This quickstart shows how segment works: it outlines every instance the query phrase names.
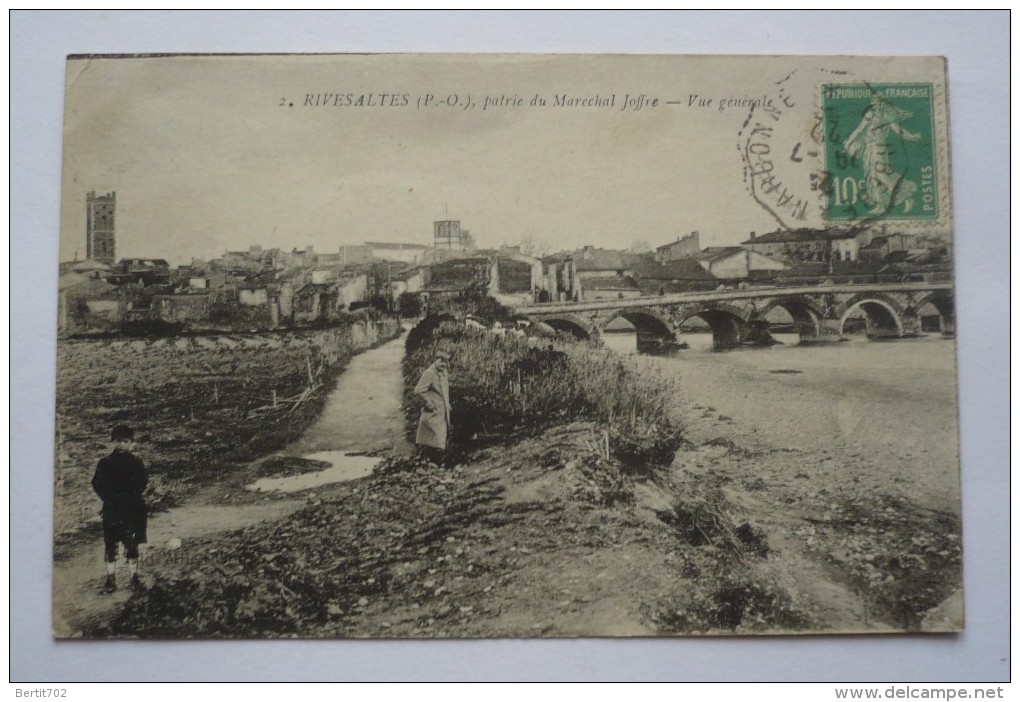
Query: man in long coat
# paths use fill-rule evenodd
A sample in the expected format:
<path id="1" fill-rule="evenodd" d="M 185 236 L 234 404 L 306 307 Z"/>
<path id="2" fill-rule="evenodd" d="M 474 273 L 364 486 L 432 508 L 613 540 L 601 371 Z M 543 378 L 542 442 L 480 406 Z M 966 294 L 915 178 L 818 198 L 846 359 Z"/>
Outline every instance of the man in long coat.
<path id="1" fill-rule="evenodd" d="M 438 461 L 447 445 L 450 422 L 450 409 L 448 373 L 449 353 L 441 350 L 436 353 L 435 362 L 425 370 L 414 389 L 414 393 L 421 398 L 424 404 L 422 408 L 415 441 L 418 445 L 424 447 L 426 454 L 432 459 Z"/>

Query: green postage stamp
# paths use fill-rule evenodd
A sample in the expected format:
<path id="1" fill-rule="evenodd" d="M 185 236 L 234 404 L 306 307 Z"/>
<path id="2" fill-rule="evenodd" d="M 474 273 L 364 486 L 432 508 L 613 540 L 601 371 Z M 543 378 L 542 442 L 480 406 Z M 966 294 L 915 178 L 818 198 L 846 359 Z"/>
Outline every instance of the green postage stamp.
<path id="1" fill-rule="evenodd" d="M 870 219 L 893 220 L 936 220 L 939 216 L 939 201 L 933 105 L 933 85 L 929 83 L 897 83 L 877 84 L 823 84 L 822 91 L 825 126 L 825 162 L 827 181 L 825 213 L 830 221 Z"/>

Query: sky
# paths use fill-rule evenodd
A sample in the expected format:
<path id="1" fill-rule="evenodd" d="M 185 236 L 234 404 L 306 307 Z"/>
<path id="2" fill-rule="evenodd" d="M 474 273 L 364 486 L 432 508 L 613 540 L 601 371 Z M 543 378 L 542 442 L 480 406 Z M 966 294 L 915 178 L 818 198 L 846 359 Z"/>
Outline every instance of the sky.
<path id="1" fill-rule="evenodd" d="M 902 60 L 892 69 L 878 59 L 826 59 L 611 56 L 393 56 L 194 56 L 68 60 L 65 120 L 61 260 L 85 257 L 85 193 L 117 192 L 117 257 L 162 257 L 179 264 L 253 246 L 330 250 L 367 241 L 431 243 L 433 220 L 456 218 L 482 248 L 533 240 L 556 250 L 583 247 L 627 248 L 640 241 L 656 247 L 697 229 L 703 246 L 738 244 L 749 236 L 786 226 L 822 225 L 819 202 L 812 200 L 807 222 L 796 222 L 757 201 L 751 191 L 740 146 L 757 120 L 766 120 L 777 174 L 796 197 L 817 198 L 809 189 L 812 159 L 795 164 L 786 156 L 810 136 L 820 84 L 838 71 L 907 80 L 942 78 L 940 62 Z M 779 107 L 770 115 L 747 107 L 757 99 Z M 557 95 L 582 103 L 556 106 Z M 626 102 L 627 96 L 644 96 L 644 102 Z"/>

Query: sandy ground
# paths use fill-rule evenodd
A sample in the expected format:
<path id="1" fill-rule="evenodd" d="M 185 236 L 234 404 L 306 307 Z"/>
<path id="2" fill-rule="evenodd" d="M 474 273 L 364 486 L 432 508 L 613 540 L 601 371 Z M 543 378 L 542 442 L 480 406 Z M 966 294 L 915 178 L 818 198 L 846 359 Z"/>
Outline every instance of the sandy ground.
<path id="1" fill-rule="evenodd" d="M 933 508 L 959 512 L 960 496 L 955 343 L 932 336 L 880 343 L 860 339 L 841 344 L 799 347 L 785 346 L 720 353 L 694 352 L 667 359 L 641 359 L 678 375 L 683 381 L 693 420 L 689 429 L 695 444 L 721 433 L 753 450 L 758 447 L 794 452 L 796 459 L 772 460 L 762 466 L 765 478 L 801 468 L 786 464 L 799 463 L 822 481 L 852 482 L 863 490 L 899 491 Z"/>
<path id="2" fill-rule="evenodd" d="M 695 352 L 666 359 L 640 359 L 682 378 L 689 420 L 687 435 L 700 450 L 678 455 L 677 469 L 695 476 L 709 476 L 726 481 L 726 494 L 742 515 L 767 530 L 780 569 L 794 577 L 797 589 L 807 592 L 822 610 L 819 618 L 836 630 L 880 631 L 890 625 L 889 616 L 860 593 L 866 589 L 849 574 L 879 551 L 902 559 L 908 550 L 903 544 L 910 523 L 939 532 L 943 523 L 955 525 L 945 536 L 959 548 L 960 493 L 955 343 L 931 336 L 880 343 L 859 339 L 836 345 L 744 349 L 726 353 Z M 892 519 L 909 513 L 911 522 L 882 521 L 861 544 L 844 534 L 822 534 L 815 528 L 853 519 L 843 511 L 848 503 L 886 504 Z M 940 608 L 914 627 L 952 630 L 963 625 L 963 590 L 954 589 Z M 960 583 L 959 564 L 941 576 Z"/>

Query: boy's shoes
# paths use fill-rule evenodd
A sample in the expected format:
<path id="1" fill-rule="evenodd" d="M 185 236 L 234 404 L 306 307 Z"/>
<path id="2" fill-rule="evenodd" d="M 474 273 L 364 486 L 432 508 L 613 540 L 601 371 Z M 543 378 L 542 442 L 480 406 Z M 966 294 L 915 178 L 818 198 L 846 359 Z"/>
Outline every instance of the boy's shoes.
<path id="1" fill-rule="evenodd" d="M 113 575 L 108 575 L 105 580 L 104 584 L 101 589 L 101 594 L 111 594 L 116 591 L 117 588 L 115 578 Z"/>
<path id="2" fill-rule="evenodd" d="M 135 591 L 139 591 L 144 587 L 140 578 L 137 574 L 131 575 L 130 585 L 131 589 Z"/>

